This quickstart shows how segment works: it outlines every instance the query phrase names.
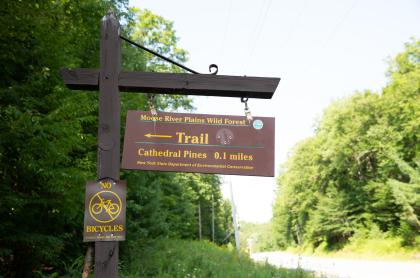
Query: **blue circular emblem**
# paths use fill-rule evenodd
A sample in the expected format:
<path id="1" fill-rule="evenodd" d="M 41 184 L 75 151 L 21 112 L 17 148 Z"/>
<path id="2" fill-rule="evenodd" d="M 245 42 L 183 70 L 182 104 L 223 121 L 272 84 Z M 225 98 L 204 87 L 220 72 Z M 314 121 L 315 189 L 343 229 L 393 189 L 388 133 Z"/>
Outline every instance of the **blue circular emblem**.
<path id="1" fill-rule="evenodd" d="M 253 127 L 258 130 L 262 129 L 263 127 L 263 122 L 261 120 L 257 119 L 258 120 L 254 120 L 253 123 Z"/>

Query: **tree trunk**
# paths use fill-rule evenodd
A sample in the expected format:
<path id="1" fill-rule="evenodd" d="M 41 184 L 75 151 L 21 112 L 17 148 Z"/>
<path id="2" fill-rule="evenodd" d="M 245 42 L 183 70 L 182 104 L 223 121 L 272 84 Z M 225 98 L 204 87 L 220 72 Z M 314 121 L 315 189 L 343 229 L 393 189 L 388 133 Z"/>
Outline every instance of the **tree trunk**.
<path id="1" fill-rule="evenodd" d="M 83 270 L 82 277 L 83 278 L 88 278 L 92 268 L 93 256 L 93 244 L 91 243 L 89 243 L 87 249 L 85 257 Z"/>

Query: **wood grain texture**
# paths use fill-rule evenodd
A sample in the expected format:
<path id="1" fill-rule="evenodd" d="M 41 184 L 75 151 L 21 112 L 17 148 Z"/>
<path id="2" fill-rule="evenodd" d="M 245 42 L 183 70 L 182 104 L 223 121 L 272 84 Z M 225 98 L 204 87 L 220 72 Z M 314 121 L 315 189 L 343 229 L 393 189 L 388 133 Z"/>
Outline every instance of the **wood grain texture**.
<path id="1" fill-rule="evenodd" d="M 118 80 L 121 69 L 121 44 L 119 36 L 119 23 L 112 12 L 102 19 L 101 34 L 100 59 L 99 90 L 99 116 L 98 139 L 98 147 L 97 174 L 99 179 L 104 178 L 111 178 L 115 180 L 119 180 L 120 163 L 120 105 Z M 95 242 L 95 266 L 94 277 L 99 278 L 110 277 L 114 278 L 118 277 L 118 250 L 119 246 L 118 242 Z M 83 77 L 95 76 L 88 74 L 84 74 Z"/>
<path id="2" fill-rule="evenodd" d="M 241 97 L 271 99 L 279 83 L 280 78 L 260 77 L 249 77 L 203 74 L 167 73 L 133 72 L 121 72 L 119 76 L 119 91 L 169 94 L 196 95 L 230 97 Z M 65 84 L 72 89 L 98 90 L 97 79 L 99 75 L 98 70 L 92 69 L 63 69 L 61 72 Z"/>
<path id="3" fill-rule="evenodd" d="M 110 242 L 95 242 L 95 269 L 94 278 L 118 278 L 118 268 L 119 246 L 119 241 L 112 241 Z"/>
<path id="4" fill-rule="evenodd" d="M 121 72 L 119 80 L 119 84 L 121 91 L 138 91 L 159 93 L 174 94 L 199 95 L 210 96 L 233 97 L 244 97 L 270 99 L 274 93 L 280 80 L 279 78 L 251 77 L 247 77 L 205 74 L 163 73 L 131 72 Z"/>
<path id="5" fill-rule="evenodd" d="M 64 68 L 59 71 L 64 81 L 68 88 L 76 90 L 93 90 L 97 91 L 99 88 L 99 69 L 82 69 L 84 68 L 72 69 Z"/>

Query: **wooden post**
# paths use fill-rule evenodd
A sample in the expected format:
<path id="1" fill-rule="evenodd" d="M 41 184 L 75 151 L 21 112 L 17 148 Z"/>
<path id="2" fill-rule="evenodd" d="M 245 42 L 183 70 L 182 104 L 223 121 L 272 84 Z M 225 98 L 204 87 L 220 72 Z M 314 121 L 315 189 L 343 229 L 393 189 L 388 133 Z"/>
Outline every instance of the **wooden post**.
<path id="1" fill-rule="evenodd" d="M 102 19 L 101 34 L 100 69 L 61 69 L 61 74 L 65 83 L 69 88 L 77 90 L 100 90 L 99 103 L 98 154 L 97 174 L 98 178 L 111 178 L 119 181 L 120 159 L 120 109 L 119 90 L 125 91 L 159 93 L 163 92 L 173 94 L 255 98 L 270 99 L 273 95 L 280 80 L 279 78 L 224 76 L 218 76 L 210 74 L 161 73 L 135 72 L 121 72 L 121 50 L 120 29 L 119 22 L 111 11 Z M 118 241 L 104 242 L 97 241 L 95 245 L 95 277 L 118 277 Z M 199 202 L 199 238 L 202 239 L 201 214 L 201 205 Z M 238 249 L 240 240 L 236 239 Z M 213 229 L 213 242 L 214 240 L 214 227 Z"/>
<path id="2" fill-rule="evenodd" d="M 99 179 L 104 178 L 111 178 L 115 180 L 119 180 L 120 163 L 120 111 L 119 88 L 119 76 L 121 69 L 121 50 L 119 34 L 119 22 L 111 11 L 102 19 L 101 32 L 100 57 L 99 90 L 100 90 L 99 101 L 99 114 L 98 145 L 97 174 Z M 103 242 L 97 241 L 95 244 L 95 267 L 94 278 L 113 277 L 118 277 L 118 261 L 119 245 L 117 241 Z"/>
<path id="3" fill-rule="evenodd" d="M 198 208 L 198 212 L 199 228 L 199 240 L 202 240 L 202 232 L 201 217 L 201 202 L 199 202 Z"/>
<path id="4" fill-rule="evenodd" d="M 119 79 L 119 85 L 120 91 L 143 93 L 194 95 L 247 98 L 255 98 L 268 99 L 272 98 L 280 80 L 279 78 L 232 76 L 205 74 L 169 73 L 145 72 L 127 72 L 121 71 Z M 61 69 L 60 73 L 64 79 L 64 83 L 71 89 L 97 91 L 99 87 L 98 83 L 99 69 L 92 69 L 80 68 L 78 69 Z"/>

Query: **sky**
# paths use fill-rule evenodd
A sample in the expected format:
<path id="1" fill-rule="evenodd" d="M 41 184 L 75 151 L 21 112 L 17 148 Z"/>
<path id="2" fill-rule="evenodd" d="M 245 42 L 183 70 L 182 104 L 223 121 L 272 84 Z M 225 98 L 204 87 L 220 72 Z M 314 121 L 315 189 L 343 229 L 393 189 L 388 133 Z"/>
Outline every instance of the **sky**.
<path id="1" fill-rule="evenodd" d="M 239 220 L 260 223 L 269 221 L 272 216 L 272 205 L 275 199 L 276 181 L 281 166 L 287 159 L 296 143 L 314 134 L 314 128 L 326 108 L 335 100 L 350 96 L 357 91 L 369 90 L 379 92 L 387 83 L 386 74 L 389 60 L 404 49 L 404 45 L 411 37 L 420 38 L 420 0 L 319 0 L 315 1 L 303 0 L 223 0 L 200 1 L 196 0 L 130 0 L 130 6 L 150 10 L 154 13 L 174 22 L 174 28 L 179 39 L 178 46 L 188 51 L 189 59 L 185 65 L 201 73 L 208 73 L 209 64 L 217 64 L 221 75 L 280 77 L 281 80 L 272 100 L 249 99 L 248 103 L 253 115 L 275 117 L 276 121 L 275 146 L 275 161 L 276 177 L 223 176 L 222 192 L 226 198 L 231 198 L 229 185 L 231 182 Z M 194 97 L 195 113 L 229 115 L 244 115 L 244 105 L 237 98 L 207 97 Z"/>

